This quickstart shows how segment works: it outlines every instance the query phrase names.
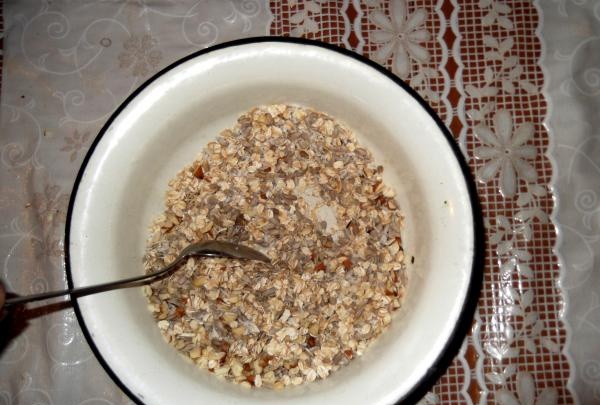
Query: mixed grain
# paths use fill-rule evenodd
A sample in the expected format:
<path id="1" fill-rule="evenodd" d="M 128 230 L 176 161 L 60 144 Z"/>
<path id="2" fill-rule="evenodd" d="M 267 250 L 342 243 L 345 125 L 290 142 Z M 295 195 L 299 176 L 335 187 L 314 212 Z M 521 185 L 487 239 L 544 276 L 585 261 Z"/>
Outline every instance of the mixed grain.
<path id="1" fill-rule="evenodd" d="M 403 218 L 394 199 L 394 191 L 382 182 L 382 166 L 375 166 L 370 152 L 359 145 L 350 130 L 327 115 L 306 108 L 284 105 L 271 105 L 254 109 L 241 116 L 233 129 L 223 131 L 216 140 L 208 144 L 196 162 L 185 168 L 169 183 L 165 211 L 153 223 L 145 257 L 145 271 L 152 272 L 174 260 L 180 250 L 193 241 L 219 239 L 242 243 L 260 250 L 272 259 L 272 264 L 222 259 L 189 259 L 182 270 L 145 288 L 149 306 L 166 341 L 200 366 L 221 377 L 249 386 L 280 388 L 325 378 L 363 352 L 391 322 L 393 311 L 401 306 L 406 280 L 401 234 Z"/>

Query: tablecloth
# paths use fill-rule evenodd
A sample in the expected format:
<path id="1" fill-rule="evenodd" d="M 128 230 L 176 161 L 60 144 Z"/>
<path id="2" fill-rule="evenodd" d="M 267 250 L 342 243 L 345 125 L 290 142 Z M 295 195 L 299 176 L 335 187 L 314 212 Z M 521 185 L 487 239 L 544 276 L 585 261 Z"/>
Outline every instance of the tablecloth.
<path id="1" fill-rule="evenodd" d="M 0 250 L 3 260 L 0 275 L 9 290 L 25 294 L 64 287 L 63 236 L 67 205 L 75 175 L 90 143 L 119 103 L 153 73 L 193 51 L 236 38 L 263 35 L 294 35 L 321 40 L 351 49 L 381 63 L 416 89 L 435 109 L 454 134 L 476 176 L 486 224 L 487 249 L 483 289 L 471 332 L 451 366 L 421 402 L 427 404 L 462 404 L 545 405 L 569 403 L 591 404 L 600 402 L 600 284 L 595 257 L 598 241 L 598 176 L 600 151 L 595 131 L 600 91 L 599 51 L 600 5 L 587 0 L 517 1 L 479 0 L 308 0 L 304 1 L 228 0 L 153 0 L 115 1 L 23 0 L 4 3 L 3 61 L 0 127 Z M 10 404 L 125 404 L 131 402 L 105 373 L 83 337 L 69 301 L 26 311 L 11 326 L 4 322 L 0 342 L 0 402 Z"/>
<path id="2" fill-rule="evenodd" d="M 560 280 L 565 296 L 565 316 L 567 331 L 567 350 L 573 361 L 570 388 L 582 404 L 600 403 L 600 277 L 598 257 L 600 237 L 600 207 L 597 200 L 600 189 L 600 140 L 598 131 L 600 99 L 600 3 L 592 1 L 560 1 L 544 6 L 544 25 L 541 32 L 546 44 L 546 50 L 541 62 L 547 72 L 546 94 L 550 110 L 546 122 L 549 128 L 552 142 L 551 154 L 555 161 L 554 185 L 557 202 L 555 217 L 559 235 L 557 250 L 563 267 Z"/>

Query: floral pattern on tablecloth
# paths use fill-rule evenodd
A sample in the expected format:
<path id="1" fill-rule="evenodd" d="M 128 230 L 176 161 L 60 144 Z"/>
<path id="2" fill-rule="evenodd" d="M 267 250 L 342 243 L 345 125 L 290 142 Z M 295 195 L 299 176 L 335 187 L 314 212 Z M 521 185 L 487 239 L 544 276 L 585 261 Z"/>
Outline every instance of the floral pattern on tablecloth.
<path id="1" fill-rule="evenodd" d="M 160 1 L 103 2 L 91 1 L 41 1 L 8 2 L 4 5 L 5 23 L 0 150 L 0 255 L 4 258 L 0 275 L 9 290 L 28 293 L 64 288 L 66 283 L 63 262 L 63 240 L 67 205 L 73 181 L 89 145 L 111 113 L 136 88 L 158 70 L 189 53 L 216 43 L 247 36 L 265 35 L 270 17 L 264 2 L 256 0 Z M 131 400 L 116 386 L 94 357 L 82 334 L 73 310 L 56 305 L 39 314 L 30 311 L 27 328 L 7 348 L 0 342 L 0 404 L 131 404 Z"/>
<path id="2" fill-rule="evenodd" d="M 600 404 L 600 273 L 599 269 L 600 235 L 599 221 L 600 169 L 600 153 L 598 112 L 600 108 L 600 3 L 588 0 L 555 0 L 551 2 L 538 2 L 545 22 L 542 33 L 546 49 L 542 62 L 547 70 L 546 92 L 551 112 L 546 120 L 552 131 L 553 146 L 551 155 L 556 161 L 557 168 L 555 190 L 558 203 L 555 216 L 560 236 L 557 249 L 561 259 L 562 272 L 561 283 L 566 299 L 565 315 L 569 337 L 567 349 L 575 366 L 571 375 L 570 388 L 581 404 Z"/>
<path id="3" fill-rule="evenodd" d="M 488 245 L 483 291 L 472 330 L 451 366 L 421 402 L 428 404 L 498 403 L 505 405 L 549 405 L 573 401 L 566 385 L 570 368 L 563 351 L 566 330 L 559 317 L 562 307 L 557 259 L 552 252 L 556 234 L 549 216 L 554 208 L 550 190 L 552 166 L 546 155 L 550 138 L 543 124 L 547 111 L 542 91 L 544 80 L 540 65 L 539 15 L 529 1 L 470 0 L 295 0 L 283 1 L 241 0 L 101 2 L 56 0 L 52 2 L 38 1 L 6 3 L 5 63 L 2 96 L 0 151 L 2 193 L 0 197 L 0 250 L 6 258 L 0 273 L 10 289 L 24 293 L 59 288 L 65 284 L 62 256 L 66 203 L 77 169 L 92 139 L 118 104 L 148 77 L 171 62 L 195 50 L 236 38 L 269 34 L 313 38 L 349 48 L 378 61 L 405 80 L 429 102 L 453 132 L 477 178 L 485 217 Z M 0 355 L 0 403 L 98 403 L 119 404 L 131 402 L 104 373 L 86 345 L 72 310 L 68 308 L 31 319 L 29 328 Z M 580 204 L 591 225 L 594 216 L 593 195 L 582 191 Z M 558 10 L 568 10 L 575 2 L 559 1 Z M 570 87 L 582 86 L 574 80 Z"/>
<path id="4" fill-rule="evenodd" d="M 551 193 L 552 165 L 546 156 L 549 136 L 543 124 L 547 111 L 542 89 L 545 80 L 539 64 L 541 44 L 536 34 L 539 22 L 535 8 L 530 2 L 479 0 L 455 2 L 461 8 L 453 14 L 452 25 L 461 46 L 455 48 L 454 58 L 460 61 L 458 72 L 461 96 L 458 111 L 462 126 L 459 139 L 466 148 L 468 159 L 475 172 L 484 211 L 488 242 L 488 258 L 483 290 L 477 314 L 473 342 L 477 354 L 476 377 L 481 402 L 495 402 L 503 405 L 522 404 L 541 404 L 546 405 L 571 402 L 572 398 L 566 387 L 566 381 L 555 376 L 569 374 L 569 361 L 561 352 L 565 339 L 565 329 L 560 319 L 562 296 L 558 286 L 559 270 L 553 246 L 556 237 L 554 226 L 548 218 L 554 207 Z M 464 29 L 475 21 L 481 21 L 474 29 Z"/>

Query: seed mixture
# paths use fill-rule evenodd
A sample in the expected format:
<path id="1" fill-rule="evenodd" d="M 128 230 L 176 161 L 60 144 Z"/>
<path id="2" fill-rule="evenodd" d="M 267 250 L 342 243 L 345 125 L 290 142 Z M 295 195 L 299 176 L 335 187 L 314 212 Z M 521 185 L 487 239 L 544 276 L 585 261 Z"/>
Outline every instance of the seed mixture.
<path id="1" fill-rule="evenodd" d="M 284 105 L 271 105 L 252 109 L 240 117 L 233 129 L 223 131 L 215 141 L 208 144 L 196 162 L 185 168 L 170 182 L 166 197 L 166 210 L 153 223 L 144 262 L 145 271 L 152 272 L 173 261 L 182 248 L 194 241 L 216 239 L 242 243 L 261 251 L 272 259 L 272 264 L 251 261 L 189 258 L 183 269 L 144 288 L 150 308 L 166 341 L 200 366 L 219 376 L 246 386 L 280 388 L 325 378 L 363 352 L 391 322 L 393 311 L 401 306 L 406 280 L 401 234 L 403 218 L 394 199 L 394 191 L 382 182 L 382 166 L 376 166 L 369 151 L 358 145 L 352 132 L 329 116 L 306 108 Z"/>

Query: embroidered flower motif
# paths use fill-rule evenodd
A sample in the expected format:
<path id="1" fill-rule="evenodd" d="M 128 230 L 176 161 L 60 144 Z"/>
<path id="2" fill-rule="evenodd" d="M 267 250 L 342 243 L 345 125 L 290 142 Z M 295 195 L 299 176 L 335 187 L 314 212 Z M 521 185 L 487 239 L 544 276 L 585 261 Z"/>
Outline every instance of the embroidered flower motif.
<path id="1" fill-rule="evenodd" d="M 157 40 L 148 34 L 146 34 L 142 37 L 132 36 L 123 43 L 123 49 L 125 50 L 118 55 L 118 59 L 120 63 L 120 68 L 125 69 L 132 68 L 132 75 L 140 77 L 146 76 L 150 71 L 150 69 L 156 68 L 162 59 L 162 54 L 159 50 L 153 49 L 157 45 Z"/>
<path id="2" fill-rule="evenodd" d="M 477 179 L 485 183 L 489 182 L 500 172 L 500 191 L 504 197 L 511 197 L 515 195 L 519 178 L 529 182 L 534 182 L 538 179 L 536 169 L 525 160 L 535 158 L 537 151 L 536 146 L 526 144 L 533 137 L 534 131 L 533 123 L 523 123 L 513 133 L 513 124 L 512 117 L 509 111 L 501 109 L 494 115 L 494 131 L 485 125 L 478 125 L 474 128 L 475 136 L 485 145 L 475 148 L 474 154 L 477 159 L 488 160 L 477 174 Z"/>
<path id="3" fill-rule="evenodd" d="M 39 220 L 45 229 L 52 231 L 56 228 L 63 219 L 63 215 L 66 211 L 68 206 L 69 196 L 63 193 L 60 187 L 55 185 L 46 185 L 43 191 L 34 193 L 33 195 L 32 206 L 39 216 Z"/>
<path id="4" fill-rule="evenodd" d="M 65 217 L 69 200 L 69 196 L 63 192 L 59 186 L 47 184 L 42 191 L 34 193 L 30 205 L 37 218 L 36 223 L 40 224 L 39 232 L 35 234 L 40 236 L 36 240 L 39 245 L 36 245 L 36 254 L 40 257 L 60 257 L 63 251 L 62 239 L 56 234 L 63 222 Z"/>
<path id="5" fill-rule="evenodd" d="M 380 29 L 373 31 L 370 38 L 372 42 L 382 45 L 371 56 L 376 61 L 382 64 L 387 62 L 389 58 L 393 57 L 392 71 L 404 79 L 409 75 L 411 68 L 411 59 L 423 64 L 430 60 L 430 52 L 420 44 L 430 39 L 431 35 L 428 30 L 422 27 L 428 16 L 427 11 L 421 8 L 408 15 L 406 4 L 404 0 L 394 0 L 391 4 L 391 19 L 387 17 L 383 11 L 379 10 L 372 11 L 369 16 L 371 22 Z"/>
<path id="6" fill-rule="evenodd" d="M 481 19 L 481 24 L 484 26 L 490 26 L 496 23 L 501 27 L 509 30 L 513 30 L 513 24 L 511 20 L 506 15 L 511 12 L 511 7 L 507 4 L 499 1 L 487 0 L 480 0 L 478 5 L 480 9 L 487 9 L 488 13 L 484 15 Z"/>
<path id="7" fill-rule="evenodd" d="M 535 384 L 532 375 L 526 372 L 519 372 L 516 377 L 518 400 L 514 394 L 505 389 L 501 389 L 495 392 L 496 402 L 500 405 L 556 405 L 558 402 L 558 394 L 556 389 L 552 388 L 546 388 L 542 390 L 536 398 L 535 393 Z"/>
<path id="8" fill-rule="evenodd" d="M 322 12 L 321 4 L 326 4 L 329 0 L 309 0 L 302 3 L 302 7 L 299 6 L 297 0 L 292 0 L 288 3 L 291 8 L 297 7 L 296 12 L 290 15 L 289 22 L 294 25 L 289 34 L 294 37 L 300 37 L 306 34 L 312 33 L 313 34 L 319 31 L 319 24 L 311 16 Z"/>
<path id="9" fill-rule="evenodd" d="M 59 151 L 70 152 L 70 162 L 74 162 L 76 160 L 78 152 L 85 147 L 90 136 L 90 132 L 87 132 L 82 135 L 76 129 L 71 136 L 65 136 L 65 145 Z"/>
<path id="10" fill-rule="evenodd" d="M 489 35 L 483 35 L 483 42 L 487 49 L 484 55 L 487 65 L 484 72 L 485 87 L 481 89 L 482 91 L 487 87 L 501 83 L 501 89 L 508 94 L 514 94 L 517 86 L 521 88 L 529 94 L 537 94 L 539 91 L 537 85 L 527 80 L 525 76 L 523 66 L 519 63 L 519 59 L 517 55 L 512 54 L 515 42 L 513 36 L 508 36 L 501 41 L 494 37 Z M 495 62 L 501 62 L 497 65 Z"/>

